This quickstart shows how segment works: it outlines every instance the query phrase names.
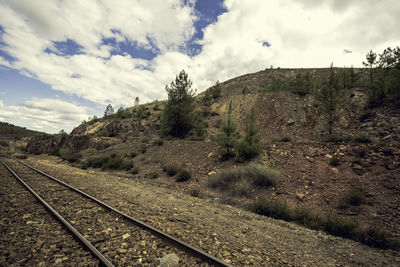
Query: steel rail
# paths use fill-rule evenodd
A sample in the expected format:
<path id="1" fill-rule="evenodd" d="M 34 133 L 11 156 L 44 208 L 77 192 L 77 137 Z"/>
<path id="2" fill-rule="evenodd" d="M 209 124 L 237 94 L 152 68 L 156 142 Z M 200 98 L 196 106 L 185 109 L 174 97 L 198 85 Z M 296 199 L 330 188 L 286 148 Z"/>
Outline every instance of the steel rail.
<path id="1" fill-rule="evenodd" d="M 0 161 L 21 184 L 40 202 L 52 215 L 56 217 L 58 221 L 68 229 L 73 235 L 76 238 L 99 260 L 102 265 L 110 267 L 115 266 L 103 255 L 86 239 L 64 218 L 55 210 L 43 199 L 27 184 L 2 160 L 0 158 Z"/>
<path id="2" fill-rule="evenodd" d="M 102 206 L 114 212 L 143 229 L 148 231 L 174 246 L 182 249 L 194 256 L 200 258 L 208 263 L 217 266 L 230 267 L 232 266 L 211 255 L 184 242 L 147 224 L 128 215 L 86 193 L 62 181 L 55 178 L 50 175 L 43 172 L 30 165 L 16 159 L 13 159 L 26 166 L 42 175 L 47 177 L 63 185 L 88 198 Z"/>

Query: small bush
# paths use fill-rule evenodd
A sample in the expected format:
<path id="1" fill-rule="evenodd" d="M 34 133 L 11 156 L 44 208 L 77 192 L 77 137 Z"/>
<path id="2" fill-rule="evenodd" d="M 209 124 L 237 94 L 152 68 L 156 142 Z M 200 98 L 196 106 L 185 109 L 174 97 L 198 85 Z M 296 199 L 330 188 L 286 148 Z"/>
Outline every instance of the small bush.
<path id="1" fill-rule="evenodd" d="M 387 233 L 381 230 L 377 229 L 370 229 L 360 234 L 360 242 L 366 245 L 382 249 L 389 249 L 400 250 L 400 242 L 392 240 L 389 238 Z"/>
<path id="2" fill-rule="evenodd" d="M 336 156 L 333 156 L 330 160 L 329 164 L 332 166 L 336 166 L 340 165 L 340 158 Z"/>
<path id="3" fill-rule="evenodd" d="M 201 195 L 200 189 L 196 188 L 191 189 L 189 190 L 189 194 L 194 197 L 200 197 Z"/>
<path id="4" fill-rule="evenodd" d="M 323 217 L 311 212 L 312 211 L 302 208 L 298 208 L 294 210 L 292 215 L 292 219 L 302 225 L 315 230 L 319 230 L 323 229 L 324 221 Z"/>
<path id="5" fill-rule="evenodd" d="M 308 210 L 301 208 L 290 209 L 285 203 L 277 200 L 272 200 L 265 198 L 258 198 L 249 207 L 252 211 L 258 214 L 267 216 L 278 219 L 282 219 L 288 221 L 294 221 L 309 228 L 317 230 L 323 230 L 328 233 L 334 235 L 355 240 L 369 246 L 385 249 L 393 249 L 397 250 L 400 249 L 400 243 L 389 239 L 387 233 L 377 229 L 362 230 L 358 224 L 350 220 L 334 216 L 323 217 Z"/>
<path id="6" fill-rule="evenodd" d="M 251 183 L 247 180 L 246 179 L 242 179 L 233 184 L 232 189 L 232 194 L 237 195 L 244 196 L 248 196 L 253 187 Z"/>
<path id="7" fill-rule="evenodd" d="M 361 188 L 357 186 L 354 186 L 347 192 L 341 202 L 340 207 L 345 208 L 351 206 L 358 206 L 366 203 L 366 200 L 363 192 Z"/>
<path id="8" fill-rule="evenodd" d="M 154 179 L 159 177 L 159 173 L 155 170 L 154 170 L 150 172 L 146 175 L 146 177 Z"/>
<path id="9" fill-rule="evenodd" d="M 137 153 L 134 151 L 130 153 L 130 157 L 133 158 L 137 156 Z"/>
<path id="10" fill-rule="evenodd" d="M 244 95 L 250 93 L 250 91 L 247 86 L 245 86 L 242 91 L 243 96 Z"/>
<path id="11" fill-rule="evenodd" d="M 178 165 L 174 164 L 165 164 L 167 165 L 163 165 L 163 167 L 162 167 L 164 172 L 166 172 L 168 176 L 173 176 L 177 174 L 180 169 L 180 167 Z"/>
<path id="12" fill-rule="evenodd" d="M 250 209 L 254 212 L 258 214 L 278 219 L 282 219 L 284 220 L 291 221 L 292 219 L 292 215 L 291 211 L 286 204 L 277 200 L 270 200 L 266 198 L 258 198 L 251 204 Z"/>
<path id="13" fill-rule="evenodd" d="M 131 174 L 135 175 L 139 173 L 140 169 L 138 166 L 136 166 L 132 168 L 131 167 L 130 172 Z"/>
<path id="14" fill-rule="evenodd" d="M 190 172 L 184 169 L 181 169 L 178 173 L 176 177 L 176 182 L 183 182 L 189 180 L 191 178 L 191 174 L 189 173 Z"/>
<path id="15" fill-rule="evenodd" d="M 243 167 L 239 167 L 231 169 L 226 169 L 221 171 L 217 174 L 210 176 L 208 183 L 210 187 L 230 188 L 242 180 L 247 180 L 251 184 L 255 186 L 271 186 L 276 185 L 279 180 L 281 175 L 279 171 L 256 164 L 250 164 Z"/>
<path id="16" fill-rule="evenodd" d="M 147 152 L 147 146 L 144 144 L 143 143 L 140 149 L 141 153 L 143 154 Z"/>
<path id="17" fill-rule="evenodd" d="M 64 160 L 66 160 L 70 162 L 70 163 L 79 161 L 80 157 L 81 157 L 78 153 L 74 153 L 70 152 L 69 148 L 65 146 L 62 146 L 59 150 L 59 151 L 58 155 Z"/>
<path id="18" fill-rule="evenodd" d="M 130 162 L 122 158 L 115 155 L 111 155 L 111 156 L 107 157 L 109 156 L 97 157 L 88 159 L 87 163 L 87 167 L 109 169 L 129 170 L 133 168 L 133 164 Z"/>
<path id="19" fill-rule="evenodd" d="M 329 216 L 325 222 L 324 225 L 324 230 L 328 233 L 338 236 L 357 240 L 358 233 L 357 228 L 357 224 L 347 219 L 345 219 L 335 216 Z"/>

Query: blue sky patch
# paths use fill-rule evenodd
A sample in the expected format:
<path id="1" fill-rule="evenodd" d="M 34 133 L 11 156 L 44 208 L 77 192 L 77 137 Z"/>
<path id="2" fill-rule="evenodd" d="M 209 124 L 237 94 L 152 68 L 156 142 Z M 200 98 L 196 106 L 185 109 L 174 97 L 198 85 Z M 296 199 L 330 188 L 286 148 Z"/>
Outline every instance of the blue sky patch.
<path id="1" fill-rule="evenodd" d="M 204 34 L 203 29 L 210 24 L 217 22 L 218 16 L 228 11 L 226 9 L 223 5 L 223 0 L 203 0 L 201 1 L 196 1 L 195 5 L 195 9 L 196 15 L 198 19 L 194 24 L 196 31 L 192 38 L 186 45 L 186 50 L 187 54 L 191 57 L 198 55 L 202 51 L 202 46 L 196 43 L 197 40 L 202 40 Z"/>
<path id="2" fill-rule="evenodd" d="M 47 48 L 43 51 L 47 53 L 52 53 L 61 56 L 71 56 L 75 55 L 84 54 L 83 49 L 85 48 L 73 40 L 69 39 L 66 40 L 68 41 L 53 41 L 54 47 L 55 47 L 57 51 L 52 50 L 48 48 Z"/>
<path id="3" fill-rule="evenodd" d="M 102 45 L 108 45 L 113 47 L 113 48 L 110 52 L 111 56 L 116 55 L 124 55 L 128 54 L 133 58 L 135 58 L 147 60 L 151 60 L 157 56 L 160 52 L 160 50 L 155 47 L 150 38 L 147 38 L 152 48 L 151 49 L 145 48 L 141 46 L 136 42 L 132 42 L 126 39 L 122 42 L 117 42 L 115 38 L 103 38 L 101 46 Z"/>

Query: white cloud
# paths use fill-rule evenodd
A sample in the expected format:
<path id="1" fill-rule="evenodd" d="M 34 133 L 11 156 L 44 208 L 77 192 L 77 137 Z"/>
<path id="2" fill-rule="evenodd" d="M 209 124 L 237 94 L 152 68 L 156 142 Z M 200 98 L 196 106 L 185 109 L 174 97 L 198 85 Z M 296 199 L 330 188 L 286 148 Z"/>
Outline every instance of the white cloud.
<path id="1" fill-rule="evenodd" d="M 67 102 L 57 99 L 47 99 L 49 98 L 39 99 L 35 98 L 24 101 L 22 105 L 14 105 L 6 106 L 1 99 L 0 102 L 0 118 L 17 125 L 22 125 L 31 129 L 55 133 L 62 129 L 67 131 L 71 131 L 73 127 L 78 125 L 89 116 L 86 108 Z"/>
<path id="2" fill-rule="evenodd" d="M 10 63 L 0 57 L 0 65 L 17 69 L 51 85 L 53 89 L 76 95 L 99 104 L 132 105 L 136 95 L 143 102 L 166 97 L 164 89 L 181 69 L 185 69 L 194 82 L 194 87 L 202 91 L 218 80 L 222 81 L 239 75 L 264 69 L 271 65 L 283 67 L 328 67 L 332 61 L 335 66 L 359 66 L 370 49 L 380 52 L 387 46 L 397 46 L 400 41 L 400 3 L 396 0 L 377 1 L 371 0 L 360 1 L 356 0 L 290 0 L 274 1 L 252 0 L 225 0 L 226 13 L 219 16 L 218 21 L 204 29 L 204 38 L 197 42 L 202 45 L 201 53 L 191 58 L 182 49 L 195 32 L 194 23 L 197 19 L 193 7 L 194 0 L 189 1 L 192 5 L 186 6 L 179 0 L 158 1 L 154 0 L 116 1 L 58 1 L 46 0 L 40 1 L 16 0 L 0 2 L 0 23 L 5 31 L 1 40 L 7 45 L 2 49 L 18 60 Z M 110 56 L 111 46 L 102 44 L 102 38 L 112 38 L 137 44 L 145 48 L 159 51 L 159 55 L 152 60 L 136 59 L 127 54 Z M 73 40 L 83 47 L 84 54 L 65 57 L 43 52 L 46 48 L 56 51 L 52 41 L 65 41 Z M 262 46 L 267 41 L 271 46 Z"/>

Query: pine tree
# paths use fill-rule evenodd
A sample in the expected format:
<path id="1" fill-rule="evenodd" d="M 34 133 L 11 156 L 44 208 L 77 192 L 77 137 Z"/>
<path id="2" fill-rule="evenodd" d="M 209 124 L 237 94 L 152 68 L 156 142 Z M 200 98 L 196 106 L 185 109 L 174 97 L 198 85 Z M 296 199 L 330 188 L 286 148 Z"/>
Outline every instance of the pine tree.
<path id="1" fill-rule="evenodd" d="M 235 147 L 237 142 L 236 133 L 237 124 L 232 120 L 232 100 L 229 105 L 227 117 L 221 121 L 221 128 L 222 134 L 218 135 L 217 138 L 217 143 L 219 144 L 220 148 L 220 159 L 223 161 L 227 160 L 235 155 L 234 151 L 234 147 Z"/>
<path id="2" fill-rule="evenodd" d="M 204 95 L 201 99 L 201 103 L 203 107 L 203 111 L 204 115 L 208 115 L 210 111 L 210 108 L 212 104 L 212 92 L 211 94 L 210 90 L 207 90 Z"/>
<path id="3" fill-rule="evenodd" d="M 237 161 L 249 160 L 259 155 L 262 150 L 262 145 L 260 137 L 258 133 L 262 126 L 256 124 L 256 119 L 254 113 L 254 108 L 249 115 L 248 121 L 245 129 L 246 133 L 243 139 L 238 143 L 236 157 Z"/>
<path id="4" fill-rule="evenodd" d="M 104 112 L 104 117 L 110 116 L 110 115 L 114 114 L 114 109 L 111 104 L 108 104 Z"/>
<path id="5" fill-rule="evenodd" d="M 216 81 L 215 85 L 211 88 L 211 92 L 212 98 L 216 99 L 217 98 L 221 97 L 221 87 L 219 81 Z"/>
<path id="6" fill-rule="evenodd" d="M 191 88 L 192 82 L 184 70 L 183 70 L 176 76 L 175 81 L 171 82 L 170 86 L 166 85 L 166 90 L 168 94 L 168 101 L 165 106 L 162 117 L 162 129 L 164 134 L 179 137 L 183 137 L 191 130 L 193 126 L 194 116 L 194 92 Z"/>
<path id="7" fill-rule="evenodd" d="M 331 64 L 330 71 L 330 75 L 328 80 L 323 80 L 322 85 L 317 95 L 317 99 L 320 101 L 319 110 L 320 114 L 324 117 L 327 123 L 328 127 L 328 132 L 330 136 L 333 132 L 334 124 L 339 120 L 339 115 L 340 106 L 343 105 L 343 83 L 339 76 L 333 68 L 333 64 Z"/>

